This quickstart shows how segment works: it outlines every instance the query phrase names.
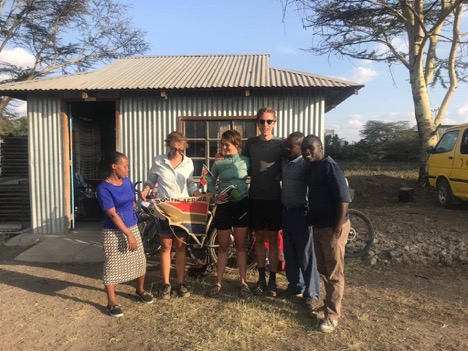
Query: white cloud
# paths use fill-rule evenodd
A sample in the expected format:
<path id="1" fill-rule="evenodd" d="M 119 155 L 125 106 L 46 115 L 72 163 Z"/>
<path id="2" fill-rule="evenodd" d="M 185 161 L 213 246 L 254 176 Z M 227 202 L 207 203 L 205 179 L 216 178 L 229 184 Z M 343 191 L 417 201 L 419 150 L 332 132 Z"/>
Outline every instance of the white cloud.
<path id="1" fill-rule="evenodd" d="M 446 115 L 442 122 L 442 125 L 453 125 L 467 123 L 468 121 L 468 115 L 462 116 L 450 116 Z"/>
<path id="2" fill-rule="evenodd" d="M 365 123 L 360 115 L 355 114 L 349 116 L 343 124 L 338 124 L 334 123 L 330 125 L 327 129 L 333 129 L 334 131 L 340 138 L 345 140 L 349 142 L 358 142 L 361 138 L 359 134 L 363 127 Z"/>
<path id="3" fill-rule="evenodd" d="M 378 77 L 379 75 L 378 71 L 374 70 L 375 69 L 360 66 L 360 67 L 355 68 L 351 77 L 350 80 L 356 82 L 363 83 L 371 81 Z"/>
<path id="4" fill-rule="evenodd" d="M 34 56 L 25 50 L 21 48 L 16 48 L 10 49 L 4 48 L 0 53 L 0 61 L 4 61 L 17 66 L 25 68 L 34 66 L 35 61 Z"/>
<path id="5" fill-rule="evenodd" d="M 467 116 L 468 114 L 468 102 L 467 102 L 459 108 L 458 111 L 457 111 L 460 116 Z"/>
<path id="6" fill-rule="evenodd" d="M 408 45 L 407 41 L 401 38 L 394 38 L 391 43 L 394 48 L 398 51 L 404 52 L 408 52 Z M 389 49 L 386 45 L 382 44 L 377 44 L 376 49 L 377 54 L 381 55 L 382 54 L 389 53 Z"/>

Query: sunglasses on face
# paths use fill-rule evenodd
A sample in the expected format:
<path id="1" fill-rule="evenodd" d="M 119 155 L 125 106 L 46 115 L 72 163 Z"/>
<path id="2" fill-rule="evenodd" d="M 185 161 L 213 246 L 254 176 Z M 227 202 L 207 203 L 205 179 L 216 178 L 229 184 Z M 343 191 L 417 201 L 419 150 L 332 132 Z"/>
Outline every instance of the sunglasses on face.
<path id="1" fill-rule="evenodd" d="M 269 126 L 270 125 L 276 121 L 274 120 L 264 120 L 260 119 L 259 121 L 258 119 L 258 123 L 261 125 L 264 125 L 266 122 Z"/>
<path id="2" fill-rule="evenodd" d="M 171 147 L 170 146 L 169 151 L 174 153 L 176 152 L 180 152 L 178 153 L 183 154 L 185 150 L 183 149 L 179 149 Z"/>

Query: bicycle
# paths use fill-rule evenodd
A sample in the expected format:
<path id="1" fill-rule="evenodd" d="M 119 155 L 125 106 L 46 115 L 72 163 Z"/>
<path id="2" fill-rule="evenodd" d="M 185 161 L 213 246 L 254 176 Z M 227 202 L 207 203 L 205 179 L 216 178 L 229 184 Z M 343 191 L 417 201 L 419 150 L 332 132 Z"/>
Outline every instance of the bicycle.
<path id="1" fill-rule="evenodd" d="M 216 209 L 216 205 L 213 204 L 208 212 L 207 229 L 206 233 L 200 235 L 190 234 L 187 237 L 186 247 L 188 263 L 192 265 L 205 265 L 216 264 L 218 259 L 217 251 L 219 247 L 217 236 L 217 231 L 213 220 Z M 350 232 L 346 246 L 345 258 L 358 258 L 367 254 L 371 248 L 373 244 L 375 233 L 373 225 L 369 218 L 362 212 L 358 210 L 349 208 L 348 213 L 351 224 Z M 160 244 L 158 228 L 159 215 L 153 212 L 151 208 L 143 207 L 139 214 L 138 226 L 141 234 L 145 253 L 149 256 L 157 255 L 160 249 Z M 256 267 L 255 241 L 255 234 L 251 231 L 249 231 L 246 243 L 247 261 L 247 269 L 252 269 Z M 236 253 L 233 236 L 231 234 L 231 242 L 226 270 L 231 271 L 237 270 L 236 257 Z"/>
<path id="2" fill-rule="evenodd" d="M 358 258 L 367 254 L 372 246 L 374 241 L 375 233 L 374 226 L 368 217 L 362 212 L 355 209 L 349 208 L 348 213 L 351 226 L 345 251 L 345 258 Z M 352 200 L 354 198 L 355 192 L 353 188 L 349 188 Z"/>
<path id="3" fill-rule="evenodd" d="M 207 213 L 206 231 L 200 234 L 188 233 L 186 243 L 187 262 L 193 266 L 215 265 L 218 260 L 218 256 L 217 252 L 219 248 L 217 230 L 214 221 L 214 216 L 216 209 L 216 204 L 211 204 Z M 159 252 L 161 248 L 159 234 L 159 230 L 161 223 L 167 219 L 164 214 L 160 212 L 156 206 L 150 202 L 141 204 L 141 209 L 138 216 L 138 227 L 139 227 L 145 252 L 149 256 L 156 256 Z M 247 269 L 251 269 L 256 266 L 255 245 L 255 236 L 250 230 L 246 241 L 247 263 Z M 226 270 L 231 271 L 237 270 L 236 257 L 236 252 L 234 244 L 234 238 L 231 234 L 231 242 Z M 136 191 L 139 192 L 136 188 L 141 182 L 136 182 L 135 186 Z"/>

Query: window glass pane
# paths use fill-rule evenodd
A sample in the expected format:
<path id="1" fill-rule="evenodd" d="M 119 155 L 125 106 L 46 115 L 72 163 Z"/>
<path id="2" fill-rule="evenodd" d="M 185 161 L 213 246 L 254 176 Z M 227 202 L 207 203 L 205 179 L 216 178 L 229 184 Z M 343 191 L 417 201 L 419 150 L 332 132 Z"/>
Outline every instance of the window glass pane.
<path id="1" fill-rule="evenodd" d="M 237 130 L 241 135 L 242 138 L 248 138 L 256 136 L 256 121 L 254 120 L 250 120 L 246 121 L 233 121 L 233 129 Z"/>
<path id="2" fill-rule="evenodd" d="M 189 140 L 189 148 L 186 149 L 186 152 L 187 156 L 192 157 L 205 157 L 205 142 L 203 141 L 195 141 L 191 140 L 190 142 Z"/>
<path id="3" fill-rule="evenodd" d="M 209 138 L 211 139 L 215 139 L 219 140 L 220 139 L 223 132 L 230 129 L 231 127 L 231 121 L 209 121 L 208 124 L 209 134 Z"/>
<path id="4" fill-rule="evenodd" d="M 194 174 L 193 172 L 194 177 L 196 177 L 200 176 L 202 171 L 203 165 L 205 162 L 203 160 L 193 159 L 194 169 Z"/>
<path id="5" fill-rule="evenodd" d="M 205 138 L 206 133 L 205 130 L 205 122 L 203 121 L 185 121 L 185 136 L 188 138 Z"/>
<path id="6" fill-rule="evenodd" d="M 458 131 L 453 131 L 444 134 L 439 142 L 436 146 L 435 151 L 435 153 L 443 153 L 448 152 L 453 150 L 457 140 L 458 135 Z"/>
<path id="7" fill-rule="evenodd" d="M 208 157 L 210 157 L 214 158 L 216 154 L 220 151 L 220 142 L 218 141 L 210 141 L 209 144 L 210 145 L 209 149 L 209 153 Z"/>

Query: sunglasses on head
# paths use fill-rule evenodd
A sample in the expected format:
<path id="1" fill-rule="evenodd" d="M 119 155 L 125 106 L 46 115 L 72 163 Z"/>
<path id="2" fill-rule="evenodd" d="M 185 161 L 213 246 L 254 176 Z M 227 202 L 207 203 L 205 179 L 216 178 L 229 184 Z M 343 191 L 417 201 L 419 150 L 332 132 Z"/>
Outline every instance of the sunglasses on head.
<path id="1" fill-rule="evenodd" d="M 261 125 L 264 125 L 266 122 L 269 126 L 270 125 L 276 121 L 274 120 L 264 120 L 260 119 L 259 121 L 258 119 L 258 123 Z"/>

